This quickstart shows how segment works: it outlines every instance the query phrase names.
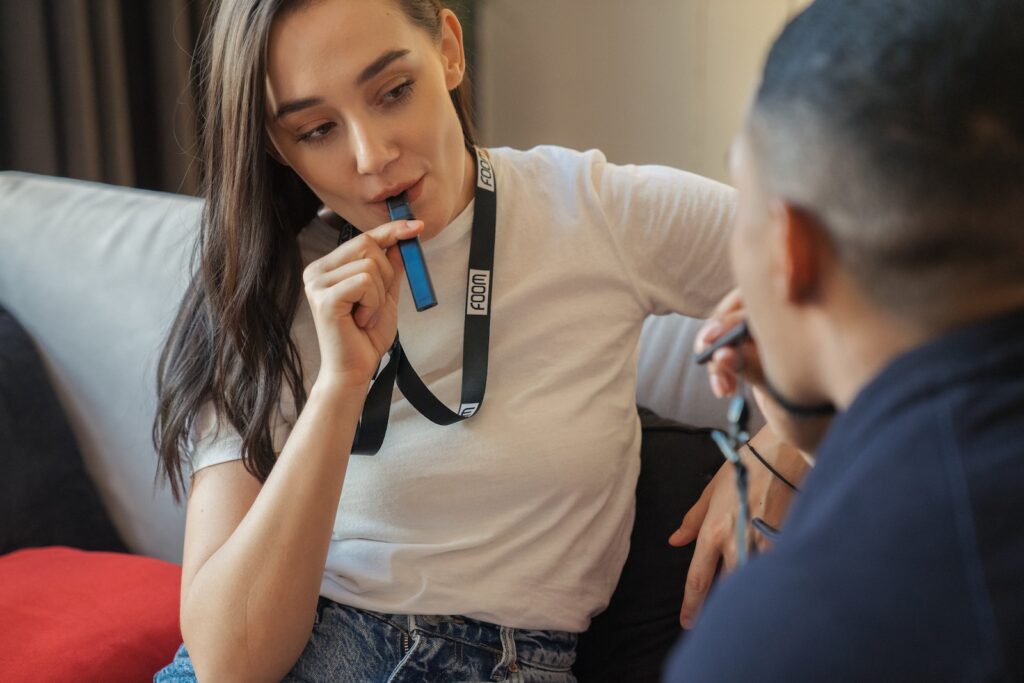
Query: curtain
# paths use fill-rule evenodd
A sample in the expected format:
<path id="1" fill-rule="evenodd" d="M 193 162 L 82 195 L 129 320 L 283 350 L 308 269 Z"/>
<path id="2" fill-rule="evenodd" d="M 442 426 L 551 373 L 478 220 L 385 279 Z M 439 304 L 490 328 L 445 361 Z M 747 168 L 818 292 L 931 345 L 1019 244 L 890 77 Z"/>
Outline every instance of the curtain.
<path id="1" fill-rule="evenodd" d="M 175 192 L 196 193 L 197 177 L 192 160 L 196 142 L 193 87 L 190 82 L 190 63 L 198 34 L 211 0 L 0 0 L 0 167 Z"/>

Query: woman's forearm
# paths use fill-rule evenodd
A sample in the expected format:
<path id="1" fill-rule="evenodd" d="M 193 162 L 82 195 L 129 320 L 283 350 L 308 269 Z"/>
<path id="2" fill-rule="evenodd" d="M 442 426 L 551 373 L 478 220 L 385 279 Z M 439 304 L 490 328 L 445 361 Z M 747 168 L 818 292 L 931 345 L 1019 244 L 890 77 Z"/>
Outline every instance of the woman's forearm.
<path id="1" fill-rule="evenodd" d="M 793 445 L 780 438 L 772 429 L 769 424 L 750 439 L 750 443 L 771 467 L 792 484 L 798 486 L 806 475 L 811 466 L 805 455 Z M 762 467 L 763 465 L 755 463 L 750 467 Z"/>
<path id="2" fill-rule="evenodd" d="M 183 636 L 200 680 L 281 680 L 300 655 L 310 634 L 327 554 L 356 425 L 366 394 L 366 386 L 351 387 L 317 384 L 312 391 L 274 467 L 243 519 L 219 549 L 197 570 L 182 599 L 181 622 Z"/>

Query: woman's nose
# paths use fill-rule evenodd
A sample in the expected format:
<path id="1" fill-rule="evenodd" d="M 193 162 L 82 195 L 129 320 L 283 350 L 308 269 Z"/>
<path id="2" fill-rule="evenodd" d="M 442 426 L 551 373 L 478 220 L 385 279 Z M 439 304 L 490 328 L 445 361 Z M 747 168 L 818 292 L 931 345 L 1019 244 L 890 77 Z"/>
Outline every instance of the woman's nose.
<path id="1" fill-rule="evenodd" d="M 362 175 L 372 175 L 382 173 L 387 166 L 398 157 L 398 147 L 390 142 L 386 133 L 370 123 L 364 122 L 357 123 L 352 122 L 351 139 L 353 143 L 357 172 Z"/>

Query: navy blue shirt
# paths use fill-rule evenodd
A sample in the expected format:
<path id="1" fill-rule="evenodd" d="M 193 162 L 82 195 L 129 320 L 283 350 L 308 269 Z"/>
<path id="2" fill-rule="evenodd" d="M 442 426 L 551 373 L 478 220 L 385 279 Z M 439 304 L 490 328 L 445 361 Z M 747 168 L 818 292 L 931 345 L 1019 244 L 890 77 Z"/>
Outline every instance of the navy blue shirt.
<path id="1" fill-rule="evenodd" d="M 860 392 L 850 407 L 836 419 L 818 453 L 818 460 L 793 506 L 775 550 L 753 560 L 714 589 L 696 627 L 674 651 L 665 673 L 668 681 L 859 681 L 864 680 L 965 681 L 1024 680 L 1024 310 L 956 331 L 897 358 Z"/>

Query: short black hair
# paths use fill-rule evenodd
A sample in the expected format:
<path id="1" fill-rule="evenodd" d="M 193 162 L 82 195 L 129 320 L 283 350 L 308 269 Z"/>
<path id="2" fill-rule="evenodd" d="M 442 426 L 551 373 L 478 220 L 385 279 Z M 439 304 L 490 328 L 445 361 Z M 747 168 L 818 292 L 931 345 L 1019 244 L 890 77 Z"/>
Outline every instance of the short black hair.
<path id="1" fill-rule="evenodd" d="M 877 303 L 904 312 L 922 311 L 929 303 L 939 303 L 962 288 L 986 283 L 1003 287 L 1024 285 L 1024 0 L 817 0 L 786 26 L 769 53 L 747 128 L 760 174 L 775 193 L 817 216 L 827 230 L 845 266 Z"/>

